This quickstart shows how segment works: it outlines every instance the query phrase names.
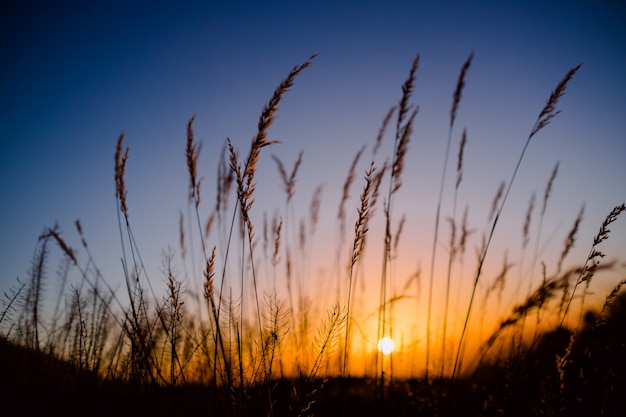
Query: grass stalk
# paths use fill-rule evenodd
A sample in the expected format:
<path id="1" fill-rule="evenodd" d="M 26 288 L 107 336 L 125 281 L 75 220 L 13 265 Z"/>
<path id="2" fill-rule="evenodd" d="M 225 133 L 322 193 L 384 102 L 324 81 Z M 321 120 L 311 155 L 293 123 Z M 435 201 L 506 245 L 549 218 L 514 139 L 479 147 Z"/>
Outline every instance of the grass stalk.
<path id="1" fill-rule="evenodd" d="M 457 370 L 461 348 L 469 320 L 475 296 L 476 289 L 480 278 L 483 265 L 497 224 L 515 179 L 526 151 L 532 138 L 552 120 L 560 111 L 556 110 L 559 100 L 564 94 L 568 83 L 580 68 L 580 64 L 570 69 L 551 94 L 546 104 L 540 113 L 525 143 L 509 181 L 504 195 L 494 219 L 484 248 L 480 257 L 467 311 L 457 348 L 456 356 L 451 379 L 454 380 Z"/>
<path id="2" fill-rule="evenodd" d="M 402 87 L 402 95 L 398 105 L 394 146 L 394 151 L 391 166 L 391 175 L 386 203 L 384 208 L 385 218 L 385 227 L 384 250 L 382 265 L 380 291 L 380 305 L 378 315 L 378 325 L 377 340 L 381 340 L 386 335 L 387 317 L 388 263 L 390 261 L 392 237 L 391 226 L 393 207 L 393 196 L 400 188 L 402 184 L 401 176 L 404 166 L 404 159 L 412 132 L 414 121 L 419 109 L 409 103 L 414 89 L 415 77 L 420 61 L 419 54 L 414 59 L 407 79 Z M 380 369 L 380 388 L 381 398 L 384 397 L 384 366 L 382 352 L 378 352 L 376 358 L 377 374 Z"/>
<path id="3" fill-rule="evenodd" d="M 343 378 L 349 373 L 348 362 L 348 354 L 350 347 L 350 330 L 353 278 L 355 267 L 364 248 L 365 236 L 367 232 L 366 223 L 369 213 L 370 197 L 372 189 L 373 174 L 376 169 L 372 163 L 365 174 L 365 184 L 360 197 L 361 204 L 358 210 L 358 217 L 355 224 L 355 233 L 349 269 L 349 277 L 347 301 L 345 338 L 342 370 L 341 374 Z"/>
<path id="4" fill-rule="evenodd" d="M 567 315 L 575 294 L 576 290 L 581 284 L 586 283 L 585 293 L 595 273 L 598 269 L 600 265 L 600 259 L 606 255 L 597 249 L 598 245 L 609 237 L 610 230 L 607 228 L 610 224 L 617 220 L 617 218 L 622 212 L 626 211 L 626 205 L 623 203 L 615 207 L 607 216 L 603 222 L 598 233 L 594 238 L 593 243 L 586 260 L 573 288 L 572 292 L 566 305 L 558 327 L 561 328 Z M 581 309 L 585 306 L 584 305 L 581 305 Z"/>
<path id="5" fill-rule="evenodd" d="M 434 279 L 434 274 L 436 254 L 438 243 L 439 227 L 443 195 L 452 133 L 460 101 L 465 84 L 465 78 L 471 64 L 473 57 L 472 52 L 465 62 L 459 75 L 453 97 L 452 105 L 450 113 L 450 121 L 443 164 L 435 217 L 434 232 L 431 259 L 429 284 L 428 295 L 427 318 L 426 341 L 425 370 L 425 385 L 428 385 L 430 362 L 430 358 L 432 311 L 432 299 Z M 449 277 L 448 280 L 448 287 L 446 291 L 449 292 Z M 445 335 L 442 344 L 445 344 Z M 445 359 L 442 356 L 442 365 Z M 447 315 L 447 306 L 445 315 Z M 451 246 L 450 251 L 453 251 Z"/>

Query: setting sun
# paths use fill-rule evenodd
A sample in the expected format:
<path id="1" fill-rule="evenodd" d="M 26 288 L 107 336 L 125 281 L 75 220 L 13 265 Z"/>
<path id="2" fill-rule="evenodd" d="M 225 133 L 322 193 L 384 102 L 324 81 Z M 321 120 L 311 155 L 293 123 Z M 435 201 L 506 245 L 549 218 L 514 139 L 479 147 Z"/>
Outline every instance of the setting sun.
<path id="1" fill-rule="evenodd" d="M 394 342 L 391 338 L 387 337 L 385 337 L 380 340 L 379 341 L 377 347 L 379 351 L 385 355 L 387 355 L 393 352 L 394 350 Z"/>

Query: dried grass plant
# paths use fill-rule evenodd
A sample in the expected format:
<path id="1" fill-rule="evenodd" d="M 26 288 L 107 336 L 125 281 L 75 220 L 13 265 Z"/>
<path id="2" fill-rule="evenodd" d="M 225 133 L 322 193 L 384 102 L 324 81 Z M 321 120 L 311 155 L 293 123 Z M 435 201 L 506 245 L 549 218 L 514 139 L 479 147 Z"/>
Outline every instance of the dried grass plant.
<path id="1" fill-rule="evenodd" d="M 397 114 L 393 156 L 390 166 L 391 171 L 388 191 L 384 206 L 385 224 L 384 250 L 382 264 L 378 321 L 377 340 L 380 340 L 387 335 L 388 294 L 388 263 L 391 259 L 392 232 L 391 227 L 393 211 L 393 197 L 403 184 L 401 176 L 404 166 L 404 160 L 413 129 L 413 124 L 418 112 L 418 107 L 410 103 L 414 87 L 416 75 L 420 61 L 420 56 L 416 55 L 412 62 L 408 77 L 402 86 L 402 95 L 397 106 Z M 376 372 L 380 376 L 379 381 L 381 396 L 383 396 L 385 383 L 384 372 L 384 365 L 382 353 L 376 355 Z M 387 122 L 382 122 L 384 127 Z"/>
<path id="2" fill-rule="evenodd" d="M 477 286 L 481 276 L 482 269 L 494 232 L 508 196 L 511 189 L 524 156 L 532 138 L 542 129 L 560 112 L 556 109 L 560 99 L 564 94 L 569 82 L 580 68 L 582 64 L 580 64 L 568 71 L 551 94 L 544 107 L 540 113 L 526 141 L 512 174 L 493 220 L 487 240 L 480 257 L 472 291 L 463 327 L 458 344 L 452 375 L 452 381 L 457 373 L 458 363 L 462 345 L 471 313 Z"/>
<path id="3" fill-rule="evenodd" d="M 428 297 L 427 328 L 426 333 L 425 378 L 428 382 L 430 362 L 430 357 L 432 313 L 432 299 L 436 253 L 438 245 L 439 226 L 441 213 L 441 206 L 443 195 L 452 134 L 457 113 L 465 83 L 465 79 L 472 62 L 474 54 L 472 52 L 465 62 L 461 69 L 453 95 L 452 106 L 450 112 L 450 121 L 444 158 L 435 218 L 430 270 Z M 459 159 L 457 166 L 457 179 L 455 189 L 455 195 L 461 180 L 462 156 L 466 137 L 464 132 L 462 139 L 462 145 L 460 146 Z M 446 301 L 449 297 L 450 275 L 450 270 L 452 258 L 453 245 L 450 248 L 450 259 L 446 290 Z M 446 302 L 444 324 L 444 328 L 447 328 L 447 300 Z M 455 222 L 456 210 L 456 196 L 453 210 L 452 221 Z M 445 354 L 445 330 L 442 350 L 443 348 Z M 442 372 L 443 374 L 444 362 L 442 355 Z"/>
<path id="4" fill-rule="evenodd" d="M 469 205 L 459 210 L 468 133 L 464 127 L 460 137 L 451 207 L 442 206 L 450 148 L 469 69 L 475 56 L 471 53 L 462 67 L 453 92 L 445 154 L 435 217 L 428 287 L 422 294 L 420 270 L 399 284 L 394 267 L 402 252 L 401 239 L 412 233 L 411 213 L 395 214 L 397 194 L 405 186 L 404 170 L 419 108 L 412 103 L 420 57 L 413 59 L 398 102 L 385 113 L 373 144 L 370 162 L 356 207 L 350 208 L 352 190 L 366 146 L 360 147 L 352 160 L 347 161 L 348 175 L 339 191 L 339 209 L 335 218 L 336 270 L 328 259 L 320 260 L 336 281 L 325 281 L 321 273 L 310 271 L 308 262 L 320 262 L 310 249 L 325 209 L 321 200 L 328 187 L 322 183 L 313 189 L 307 215 L 296 218 L 295 205 L 301 194 L 296 182 L 304 159 L 301 151 L 289 171 L 277 156 L 271 155 L 285 197 L 282 208 L 263 213 L 262 237 L 257 238 L 255 203 L 257 172 L 263 148 L 279 143 L 268 136 L 283 97 L 303 70 L 311 66 L 315 55 L 289 72 L 263 107 L 245 159 L 227 137 L 217 163 L 215 202 L 206 208 L 202 193 L 201 143 L 195 140 L 195 113 L 185 124 L 185 160 L 188 177 L 187 216 L 179 212 L 177 238 L 185 275 L 179 274 L 172 249 L 162 253 L 162 296 L 156 296 L 132 229 L 125 176 L 129 154 L 122 132 L 115 145 L 115 189 L 125 301 L 99 272 L 80 220 L 74 224 L 80 244 L 74 248 L 57 226 L 45 229 L 37 241 L 27 282 L 18 281 L 4 296 L 0 318 L 0 358 L 3 369 L 11 365 L 5 358 L 9 339 L 24 345 L 37 359 L 18 353 L 19 362 L 29 372 L 41 363 L 53 363 L 52 372 L 76 390 L 62 391 L 41 381 L 42 374 L 11 371 L 23 386 L 44 387 L 67 405 L 96 394 L 112 398 L 110 414 L 150 414 L 153 403 L 160 413 L 281 416 L 302 415 L 488 415 L 492 414 L 561 415 L 582 406 L 590 416 L 626 409 L 620 389 L 623 379 L 609 368 L 623 365 L 622 319 L 625 310 L 623 274 L 606 296 L 598 314 L 584 316 L 591 282 L 599 271 L 614 271 L 617 262 L 605 260 L 600 245 L 610 236 L 610 228 L 626 208 L 624 204 L 616 206 L 604 220 L 583 265 L 568 266 L 583 223 L 584 204 L 578 212 L 550 269 L 543 261 L 540 284 L 534 278 L 548 204 L 560 165 L 554 165 L 541 201 L 532 192 L 522 225 L 519 261 L 505 248 L 501 267 L 485 284 L 482 270 L 493 236 L 530 141 L 557 116 L 559 103 L 580 65 L 568 71 L 549 97 L 531 129 L 509 181 L 501 183 L 494 196 L 482 239 L 470 239 L 475 230 L 469 219 Z M 402 301 L 415 298 L 426 313 L 422 320 L 424 341 L 398 339 L 402 351 L 388 356 L 374 349 L 379 338 L 399 335 L 397 315 Z M 364 276 L 372 272 L 366 250 L 375 226 L 381 227 L 380 286 L 372 291 L 379 299 L 367 308 Z M 488 312 L 497 314 L 497 324 L 475 351 L 464 341 L 475 301 L 482 300 L 481 322 Z M 461 301 L 466 250 L 474 243 L 478 244 L 472 290 L 465 315 Z M 448 245 L 445 291 L 440 299 L 432 298 L 438 247 Z M 60 288 L 49 319 L 43 305 L 51 282 L 47 268 L 54 251 L 61 258 L 56 272 Z M 519 269 L 518 299 L 506 305 L 503 299 L 514 266 Z M 403 379 L 395 373 L 409 362 L 422 372 Z M 440 244 L 440 220 L 449 222 L 449 242 Z M 525 338 L 528 314 L 536 314 L 533 339 Z M 388 160 L 380 156 L 389 129 L 393 125 Z M 461 317 L 462 332 L 452 332 L 452 317 Z M 438 304 L 442 315 L 440 324 L 433 321 L 433 306 Z M 309 297 L 304 285 L 324 287 Z M 351 246 L 346 224 L 355 218 Z M 611 355 L 610 367 L 601 360 L 602 354 Z M 407 359 L 405 352 L 419 352 L 422 356 Z M 382 203 L 382 218 L 375 217 L 377 205 Z M 579 310 L 578 324 L 569 315 Z M 50 358 L 61 358 L 68 370 Z M 358 377 L 355 364 L 364 363 Z M 600 350 L 594 340 L 604 341 Z"/>

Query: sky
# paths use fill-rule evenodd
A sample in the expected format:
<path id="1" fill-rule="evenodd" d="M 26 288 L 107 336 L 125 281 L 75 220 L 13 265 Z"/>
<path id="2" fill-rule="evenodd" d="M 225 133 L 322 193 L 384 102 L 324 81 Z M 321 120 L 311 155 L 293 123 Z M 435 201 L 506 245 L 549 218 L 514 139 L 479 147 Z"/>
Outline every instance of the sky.
<path id="1" fill-rule="evenodd" d="M 204 223 L 214 202 L 217 165 L 227 137 L 242 156 L 246 155 L 264 104 L 291 69 L 318 54 L 283 98 L 268 137 L 282 142 L 262 150 L 256 178 L 258 183 L 252 211 L 261 240 L 263 215 L 285 217 L 285 199 L 273 154 L 291 170 L 299 152 L 303 152 L 290 213 L 292 234 L 307 215 L 315 187 L 324 186 L 319 227 L 300 266 L 316 277 L 303 280 L 307 292 L 331 287 L 338 242 L 336 219 L 342 188 L 355 153 L 366 145 L 350 194 L 347 246 L 350 242 L 365 171 L 370 163 L 373 144 L 387 110 L 397 103 L 414 57 L 421 56 L 411 103 L 420 107 L 407 153 L 402 187 L 394 200 L 393 227 L 407 215 L 394 269 L 399 287 L 418 267 L 421 272 L 421 302 L 423 306 L 430 264 L 437 197 L 442 174 L 452 96 L 462 64 L 474 53 L 453 131 L 441 219 L 451 216 L 457 152 L 462 128 L 468 129 L 462 182 L 458 196 L 458 217 L 468 205 L 470 227 L 476 230 L 465 263 L 469 266 L 456 302 L 465 306 L 475 255 L 496 190 L 502 181 L 509 181 L 527 136 L 551 92 L 570 68 L 583 63 L 557 107 L 562 112 L 531 141 L 502 214 L 485 267 L 485 286 L 498 272 L 505 252 L 520 267 L 521 231 L 530 196 L 536 191 L 538 207 L 554 165 L 560 163 L 538 244 L 534 240 L 525 256 L 527 265 L 535 247 L 551 269 L 582 205 L 586 208 L 570 262 L 583 263 L 605 215 L 626 200 L 626 78 L 626 5 L 617 1 L 475 1 L 155 2 L 65 2 L 61 5 L 30 1 L 5 3 L 0 14 L 0 44 L 3 60 L 0 79 L 0 287 L 4 292 L 19 279 L 25 282 L 37 239 L 45 228 L 58 224 L 64 238 L 83 256 L 73 224 L 79 218 L 99 269 L 115 289 L 123 284 L 114 177 L 114 153 L 117 139 L 122 131 L 130 151 L 126 174 L 130 222 L 151 280 L 162 285 L 161 252 L 169 247 L 179 253 L 179 215 L 193 219 L 188 202 L 188 176 L 185 158 L 186 124 L 193 115 L 196 140 L 203 143 L 197 168 L 204 178 L 200 214 Z M 380 279 L 382 206 L 377 208 L 363 268 L 370 288 L 376 288 Z M 603 247 L 608 259 L 623 258 L 626 251 L 626 220 L 618 219 Z M 446 262 L 447 223 L 442 221 L 438 262 Z M 596 296 L 603 298 L 615 280 L 597 283 Z M 391 128 L 380 153 L 390 156 L 393 146 Z M 536 238 L 538 215 L 536 210 L 532 230 Z M 49 275 L 54 276 L 56 263 L 49 264 Z M 341 248 L 348 261 L 349 247 Z"/>

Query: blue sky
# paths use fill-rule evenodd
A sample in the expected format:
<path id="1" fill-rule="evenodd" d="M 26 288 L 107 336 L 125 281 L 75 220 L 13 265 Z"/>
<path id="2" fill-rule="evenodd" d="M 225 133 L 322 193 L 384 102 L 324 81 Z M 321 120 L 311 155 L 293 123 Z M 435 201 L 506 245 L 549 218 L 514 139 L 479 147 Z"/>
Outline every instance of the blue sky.
<path id="1" fill-rule="evenodd" d="M 372 145 L 385 113 L 397 102 L 414 56 L 421 55 L 413 101 L 420 108 L 407 156 L 404 185 L 395 202 L 396 223 L 403 212 L 408 216 L 398 268 L 405 276 L 419 263 L 426 274 L 452 95 L 462 63 L 474 52 L 453 135 L 448 177 L 453 182 L 458 141 L 465 126 L 468 132 L 463 185 L 459 192 L 459 210 L 470 205 L 470 225 L 482 232 L 497 184 L 508 180 L 528 134 L 551 91 L 571 67 L 583 63 L 558 107 L 563 111 L 530 144 L 494 240 L 493 270 L 500 267 L 503 251 L 519 253 L 519 238 L 528 201 L 533 190 L 540 198 L 555 163 L 561 161 L 542 236 L 547 259 L 554 259 L 583 202 L 586 209 L 572 261 L 583 262 L 600 225 L 612 208 L 626 200 L 626 78 L 626 7 L 617 1 L 357 2 L 180 2 L 173 3 L 141 2 L 64 2 L 62 6 L 25 1 L 3 7 L 0 28 L 3 62 L 0 80 L 0 209 L 0 288 L 7 289 L 18 277 L 24 281 L 38 234 L 57 222 L 71 246 L 80 247 L 72 222 L 80 219 L 99 268 L 114 287 L 121 284 L 120 248 L 115 201 L 113 158 L 117 137 L 124 130 L 130 153 L 126 174 L 130 220 L 152 279 L 161 283 L 160 252 L 169 246 L 178 251 L 178 212 L 188 216 L 184 126 L 194 113 L 196 138 L 203 143 L 198 169 L 204 177 L 202 216 L 208 216 L 215 194 L 215 178 L 220 152 L 227 136 L 243 156 L 247 153 L 262 107 L 291 68 L 318 52 L 312 67 L 303 72 L 285 96 L 269 136 L 283 143 L 263 150 L 257 177 L 259 183 L 253 210 L 256 220 L 284 209 L 280 180 L 270 155 L 276 155 L 290 168 L 301 150 L 305 153 L 297 181 L 294 211 L 298 220 L 306 215 L 314 188 L 324 183 L 320 231 L 312 267 L 327 271 L 336 246 L 335 219 L 344 181 L 354 154 L 364 145 L 369 146 L 358 168 L 350 208 L 353 222 Z M 622 218 L 613 228 L 605 249 L 609 257 L 623 257 L 626 246 L 626 224 Z M 450 215 L 451 182 L 446 189 L 443 217 Z M 602 297 L 611 282 L 597 288 Z M 385 152 L 390 153 L 393 144 L 387 139 Z M 372 253 L 369 258 L 378 261 L 383 254 Z"/>

